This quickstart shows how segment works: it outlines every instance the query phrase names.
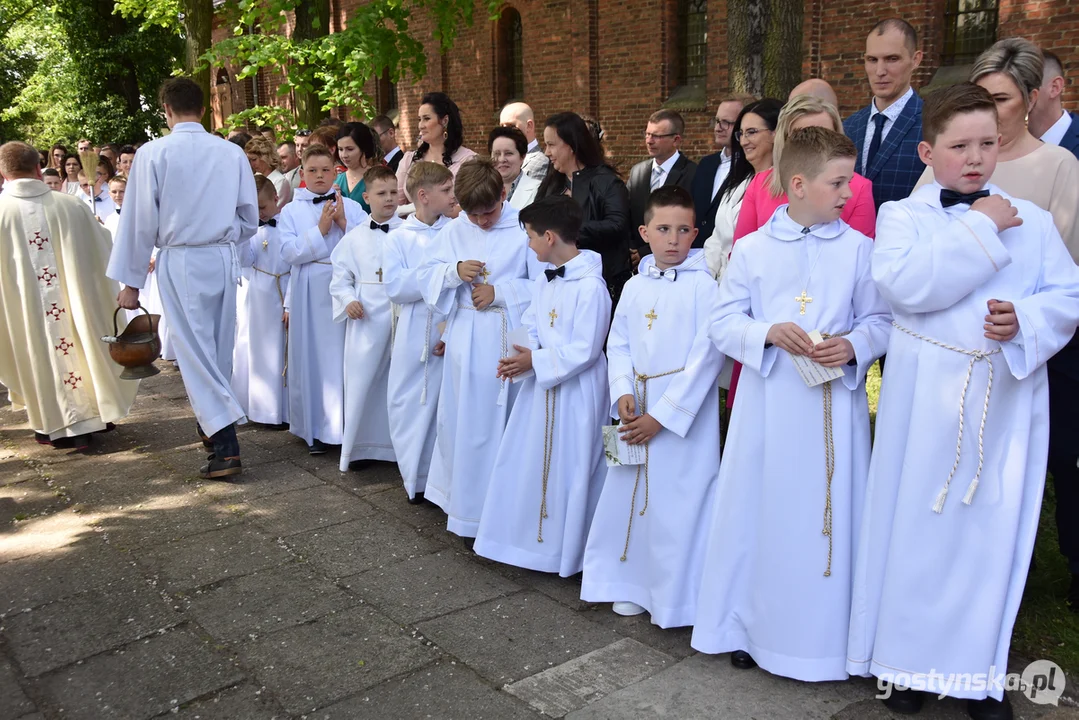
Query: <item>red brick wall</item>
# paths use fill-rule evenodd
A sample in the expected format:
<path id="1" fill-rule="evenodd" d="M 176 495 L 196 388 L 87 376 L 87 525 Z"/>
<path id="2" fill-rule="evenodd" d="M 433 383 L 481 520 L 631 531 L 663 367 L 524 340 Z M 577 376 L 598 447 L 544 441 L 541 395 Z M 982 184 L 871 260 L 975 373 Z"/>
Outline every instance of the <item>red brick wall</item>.
<path id="1" fill-rule="evenodd" d="M 539 125 L 549 114 L 566 109 L 597 117 L 605 129 L 607 150 L 624 171 L 644 155 L 642 134 L 648 118 L 672 93 L 671 58 L 677 57 L 674 0 L 514 0 L 510 4 L 521 13 L 524 39 L 525 97 L 535 111 Z M 917 87 L 928 83 L 939 66 L 942 42 L 944 0 L 868 0 L 840 5 L 822 0 L 805 0 L 803 76 L 824 77 L 836 87 L 844 118 L 868 102 L 869 94 L 862 63 L 866 34 L 879 19 L 901 15 L 919 30 L 924 59 L 914 81 Z M 452 52 L 442 58 L 431 44 L 426 78 L 416 85 L 401 81 L 397 88 L 402 146 L 411 147 L 420 96 L 431 89 L 447 92 L 461 108 L 467 146 L 484 153 L 486 132 L 498 122 L 497 25 L 487 20 L 485 7 L 478 2 L 472 28 L 462 28 Z M 999 37 L 1022 35 L 1058 53 L 1073 72 L 1065 102 L 1072 107 L 1079 101 L 1079 4 L 1074 0 L 1000 0 Z M 716 103 L 727 91 L 726 0 L 709 0 L 707 102 L 701 107 L 680 110 L 688 123 L 683 150 L 693 158 L 713 151 L 709 123 Z M 259 100 L 280 102 L 274 93 L 279 78 L 265 71 L 259 77 Z M 334 0 L 334 27 L 339 27 L 362 0 Z M 234 82 L 233 109 L 243 109 L 250 93 Z M 417 37 L 431 37 L 431 28 L 425 18 L 415 18 L 412 28 Z"/>

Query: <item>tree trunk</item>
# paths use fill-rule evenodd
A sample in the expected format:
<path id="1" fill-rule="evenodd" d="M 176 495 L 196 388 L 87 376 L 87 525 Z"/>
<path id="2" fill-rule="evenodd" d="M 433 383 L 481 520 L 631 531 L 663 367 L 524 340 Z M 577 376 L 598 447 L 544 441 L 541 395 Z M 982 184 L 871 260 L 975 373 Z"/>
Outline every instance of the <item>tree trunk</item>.
<path id="1" fill-rule="evenodd" d="M 765 18 L 768 0 L 729 0 L 727 8 L 728 20 L 728 61 L 729 87 L 732 92 L 748 93 L 759 97 L 763 91 L 764 83 L 763 55 L 764 42 Z"/>
<path id="2" fill-rule="evenodd" d="M 764 70 L 764 95 L 785 100 L 790 92 L 801 80 L 802 75 L 803 25 L 803 0 L 769 0 L 768 31 L 764 44 L 763 66 Z"/>
<path id="3" fill-rule="evenodd" d="M 292 37 L 297 40 L 312 40 L 329 35 L 330 9 L 330 0 L 305 0 L 297 5 L 295 12 L 295 27 Z M 300 128 L 315 129 L 327 114 L 322 108 L 322 103 L 318 96 L 317 88 L 306 90 L 297 89 L 295 93 L 297 118 Z"/>
<path id="4" fill-rule="evenodd" d="M 210 105 L 211 71 L 208 65 L 199 61 L 201 57 L 212 45 L 213 0 L 182 0 L 184 32 L 186 37 L 184 69 L 201 88 L 207 110 L 202 117 L 202 123 L 208 130 L 212 129 L 212 115 L 209 111 Z"/>
<path id="5" fill-rule="evenodd" d="M 766 96 L 785 99 L 790 91 L 801 79 L 803 0 L 728 0 L 728 62 L 729 84 L 731 92 L 745 92 L 760 97 Z"/>

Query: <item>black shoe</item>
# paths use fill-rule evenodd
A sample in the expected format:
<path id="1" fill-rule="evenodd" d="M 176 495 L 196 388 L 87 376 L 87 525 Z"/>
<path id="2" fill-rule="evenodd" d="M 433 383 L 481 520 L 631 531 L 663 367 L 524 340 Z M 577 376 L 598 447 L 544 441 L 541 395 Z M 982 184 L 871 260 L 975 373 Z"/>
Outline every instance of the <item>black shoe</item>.
<path id="1" fill-rule="evenodd" d="M 408 503 L 412 505 L 417 505 L 421 504 L 424 500 L 424 492 L 420 492 L 416 493 L 414 497 L 408 498 Z"/>
<path id="2" fill-rule="evenodd" d="M 1067 603 L 1070 610 L 1074 613 L 1079 613 L 1079 573 L 1073 573 L 1071 576 L 1071 582 L 1067 597 Z"/>
<path id="3" fill-rule="evenodd" d="M 203 479 L 218 479 L 228 481 L 229 477 L 241 475 L 242 471 L 241 461 L 239 457 L 226 458 L 218 460 L 216 455 L 210 455 L 208 464 L 204 466 L 200 469 L 200 477 Z"/>
<path id="4" fill-rule="evenodd" d="M 987 698 L 983 700 L 968 700 L 967 707 L 967 713 L 974 720 L 1012 720 L 1014 716 L 1010 702 L 1006 693 L 1001 702 L 991 698 Z"/>
<path id="5" fill-rule="evenodd" d="M 747 651 L 738 650 L 731 653 L 730 661 L 733 667 L 743 670 L 748 670 L 757 667 L 757 663 Z"/>
<path id="6" fill-rule="evenodd" d="M 52 446 L 57 449 L 74 450 L 79 451 L 86 450 L 90 447 L 91 437 L 88 433 L 76 436 L 59 438 L 52 442 Z"/>
<path id="7" fill-rule="evenodd" d="M 34 437 L 36 442 L 41 445 L 49 446 L 53 446 L 53 442 L 47 434 L 39 433 L 34 431 Z"/>
<path id="8" fill-rule="evenodd" d="M 895 713 L 905 715 L 913 715 L 919 713 L 924 703 L 925 697 L 924 693 L 901 687 L 892 685 L 892 691 L 890 695 L 882 700 L 883 704 L 890 710 Z"/>
<path id="9" fill-rule="evenodd" d="M 309 454 L 313 456 L 326 454 L 328 450 L 327 446 L 318 439 L 314 439 L 312 443 L 309 446 Z"/>
<path id="10" fill-rule="evenodd" d="M 116 425 L 110 422 L 105 424 L 105 428 L 101 430 L 93 432 L 95 434 L 102 434 L 111 432 L 116 429 Z"/>

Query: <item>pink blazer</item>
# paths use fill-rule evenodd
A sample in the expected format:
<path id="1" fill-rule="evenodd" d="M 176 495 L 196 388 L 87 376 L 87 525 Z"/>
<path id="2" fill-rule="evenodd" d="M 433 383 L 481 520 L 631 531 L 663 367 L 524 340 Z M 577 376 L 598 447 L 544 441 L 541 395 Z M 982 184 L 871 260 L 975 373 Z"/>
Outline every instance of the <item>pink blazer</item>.
<path id="1" fill-rule="evenodd" d="M 770 169 L 754 176 L 746 190 L 734 232 L 734 242 L 762 227 L 769 219 L 778 207 L 788 202 L 786 193 L 774 198 L 768 188 L 768 182 L 774 169 Z M 875 210 L 872 192 L 872 182 L 857 173 L 852 177 L 851 184 L 852 196 L 844 208 L 842 218 L 847 224 L 871 238 L 875 238 Z"/>

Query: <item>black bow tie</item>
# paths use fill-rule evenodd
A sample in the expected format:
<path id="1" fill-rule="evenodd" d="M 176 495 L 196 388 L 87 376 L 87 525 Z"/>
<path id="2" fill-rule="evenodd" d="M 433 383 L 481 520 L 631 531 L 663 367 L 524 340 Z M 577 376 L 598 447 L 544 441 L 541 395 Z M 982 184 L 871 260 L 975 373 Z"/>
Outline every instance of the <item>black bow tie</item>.
<path id="1" fill-rule="evenodd" d="M 95 197 L 94 200 L 95 203 L 102 202 L 104 201 L 104 198 L 100 197 Z"/>
<path id="2" fill-rule="evenodd" d="M 565 267 L 564 265 L 554 269 L 547 269 L 544 271 L 548 282 L 552 281 L 556 277 L 565 277 Z"/>
<path id="3" fill-rule="evenodd" d="M 258 223 L 260 227 L 267 225 L 271 227 L 277 227 L 277 219 L 270 219 L 265 221 L 260 220 Z"/>
<path id="4" fill-rule="evenodd" d="M 116 213 L 119 214 L 120 214 L 121 210 L 121 208 L 119 207 L 116 208 Z"/>
<path id="5" fill-rule="evenodd" d="M 965 194 L 948 189 L 942 189 L 940 195 L 940 200 L 942 208 L 947 208 L 959 204 L 973 204 L 976 200 L 990 196 L 989 190 L 984 189 L 973 193 Z"/>
<path id="6" fill-rule="evenodd" d="M 385 233 L 388 233 L 390 229 L 389 224 L 380 224 L 374 220 L 370 220 L 370 229 L 375 230 L 380 230 Z"/>
<path id="7" fill-rule="evenodd" d="M 311 201 L 315 204 L 319 204 L 326 201 L 334 199 L 336 194 L 331 192 L 330 194 L 319 196 L 314 197 Z"/>

